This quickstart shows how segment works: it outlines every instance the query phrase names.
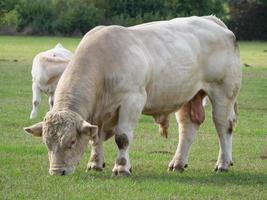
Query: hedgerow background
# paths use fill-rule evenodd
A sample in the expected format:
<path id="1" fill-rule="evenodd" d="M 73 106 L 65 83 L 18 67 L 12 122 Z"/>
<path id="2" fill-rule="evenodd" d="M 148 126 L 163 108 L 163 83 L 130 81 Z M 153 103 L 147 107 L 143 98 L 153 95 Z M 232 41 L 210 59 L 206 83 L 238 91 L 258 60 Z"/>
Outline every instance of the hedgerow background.
<path id="1" fill-rule="evenodd" d="M 214 14 L 222 19 L 235 33 L 239 39 L 246 40 L 267 40 L 267 0 L 170 0 L 0 0 L 0 34 L 48 35 L 79 36 L 82 35 L 97 25 L 106 25 L 115 24 L 129 26 L 151 21 L 169 19 L 176 17 L 190 16 L 195 15 L 207 15 Z"/>

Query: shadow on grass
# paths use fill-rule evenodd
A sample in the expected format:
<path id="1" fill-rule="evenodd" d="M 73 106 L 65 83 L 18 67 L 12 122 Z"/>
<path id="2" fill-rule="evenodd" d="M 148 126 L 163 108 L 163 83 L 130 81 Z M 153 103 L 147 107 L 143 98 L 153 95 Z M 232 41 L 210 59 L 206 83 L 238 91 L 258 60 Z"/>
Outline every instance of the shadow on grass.
<path id="1" fill-rule="evenodd" d="M 260 158 L 263 159 L 267 159 L 267 150 L 266 150 L 261 154 Z"/>
<path id="2" fill-rule="evenodd" d="M 130 177 L 115 178 L 107 177 L 107 173 L 92 172 L 86 173 L 88 174 L 82 178 L 86 179 L 90 177 L 91 178 L 102 180 L 115 179 L 113 180 L 124 179 L 128 179 L 131 181 L 140 182 L 138 183 L 147 182 L 153 182 L 173 184 L 181 184 L 196 185 L 200 184 L 209 185 L 218 185 L 222 186 L 233 185 L 258 185 L 267 186 L 267 174 L 262 173 L 240 172 L 225 172 L 221 173 L 211 172 L 206 172 L 193 171 L 189 172 L 180 173 L 176 172 L 169 172 L 158 174 L 159 173 L 151 174 L 134 174 Z"/>

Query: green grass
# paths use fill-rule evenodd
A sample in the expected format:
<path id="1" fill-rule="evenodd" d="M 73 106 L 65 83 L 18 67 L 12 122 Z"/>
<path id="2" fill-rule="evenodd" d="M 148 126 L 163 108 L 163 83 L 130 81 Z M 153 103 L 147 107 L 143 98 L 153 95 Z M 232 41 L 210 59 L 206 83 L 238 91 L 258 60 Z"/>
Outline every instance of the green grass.
<path id="1" fill-rule="evenodd" d="M 166 172 L 168 162 L 172 157 L 177 145 L 177 127 L 173 117 L 169 133 L 169 139 L 160 138 L 159 132 L 151 117 L 142 116 L 136 132 L 131 152 L 131 159 L 133 167 L 133 175 L 129 178 L 110 178 L 111 172 L 117 151 L 113 138 L 105 144 L 106 168 L 102 173 L 94 172 L 85 173 L 85 167 L 89 157 L 89 147 L 75 173 L 65 177 L 53 177 L 48 175 L 48 160 L 46 147 L 42 143 L 40 139 L 31 137 L 24 133 L 22 128 L 41 120 L 48 108 L 47 97 L 43 98 L 38 118 L 34 120 L 28 120 L 31 109 L 31 63 L 35 53 L 51 48 L 59 42 L 73 51 L 78 44 L 81 38 L 33 37 L 14 37 L 0 36 L 0 199 L 147 199 L 267 199 L 267 66 L 267 52 L 262 51 L 267 49 L 267 42 L 240 42 L 241 55 L 243 62 L 254 67 L 243 68 L 243 84 L 239 99 L 239 123 L 234 134 L 233 151 L 235 163 L 228 173 L 216 173 L 212 172 L 218 153 L 218 141 L 210 115 L 211 111 L 209 106 L 206 112 L 207 118 L 200 130 L 195 142 L 192 146 L 189 161 L 189 167 L 183 174 Z M 159 150 L 172 153 L 161 154 L 151 152 Z"/>

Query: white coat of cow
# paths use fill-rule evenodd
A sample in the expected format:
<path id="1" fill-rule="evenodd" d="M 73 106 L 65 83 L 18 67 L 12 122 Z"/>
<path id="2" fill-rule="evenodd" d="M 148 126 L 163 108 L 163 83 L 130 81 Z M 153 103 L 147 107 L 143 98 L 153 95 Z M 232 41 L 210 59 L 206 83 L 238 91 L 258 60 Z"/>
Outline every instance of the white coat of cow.
<path id="1" fill-rule="evenodd" d="M 175 154 L 169 165 L 169 170 L 175 170 L 182 171 L 187 166 L 189 149 L 200 125 L 204 120 L 203 97 L 208 96 L 212 105 L 214 123 L 219 137 L 220 149 L 215 170 L 226 171 L 232 163 L 232 133 L 236 118 L 235 108 L 237 96 L 241 86 L 241 71 L 238 46 L 234 34 L 217 18 L 212 16 L 198 17 L 179 18 L 168 21 L 159 21 L 127 28 L 120 26 L 105 26 L 97 27 L 86 34 L 80 43 L 73 58 L 59 81 L 55 94 L 54 108 L 46 114 L 44 121 L 24 129 L 29 133 L 36 136 L 41 136 L 48 148 L 51 175 L 64 175 L 74 171 L 74 167 L 78 164 L 86 148 L 88 141 L 92 142 L 91 158 L 88 164 L 88 169 L 102 170 L 104 163 L 104 158 L 102 146 L 103 141 L 115 134 L 115 141 L 118 147 L 118 155 L 113 170 L 114 175 L 131 175 L 131 167 L 129 155 L 129 147 L 132 142 L 134 130 L 142 113 L 154 117 L 156 122 L 160 124 L 163 132 L 167 130 L 169 115 L 175 112 L 179 127 L 179 143 Z"/>
<path id="2" fill-rule="evenodd" d="M 66 49 L 59 43 L 54 47 L 55 48 L 40 53 L 36 55 L 33 61 L 32 70 L 32 108 L 30 118 L 35 118 L 37 115 L 37 110 L 41 100 L 41 91 L 49 96 L 49 101 L 50 109 L 52 109 L 53 105 L 54 98 L 54 94 L 58 81 L 69 62 L 72 56 L 72 52 Z"/>

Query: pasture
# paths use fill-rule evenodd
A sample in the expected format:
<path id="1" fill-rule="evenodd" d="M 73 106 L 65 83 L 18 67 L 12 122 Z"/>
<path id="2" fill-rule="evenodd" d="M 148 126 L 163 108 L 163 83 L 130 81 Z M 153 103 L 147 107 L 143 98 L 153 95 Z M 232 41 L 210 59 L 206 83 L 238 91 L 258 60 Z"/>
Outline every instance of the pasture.
<path id="1" fill-rule="evenodd" d="M 162 138 L 158 132 L 158 128 L 151 117 L 143 116 L 135 133 L 134 142 L 131 149 L 131 159 L 133 170 L 133 176 L 125 178 L 111 178 L 111 172 L 116 157 L 117 149 L 113 138 L 104 144 L 106 167 L 103 172 L 85 172 L 90 150 L 89 146 L 74 174 L 62 177 L 53 177 L 48 175 L 48 161 L 47 150 L 40 138 L 34 138 L 24 134 L 23 127 L 42 120 L 48 108 L 47 99 L 44 95 L 37 119 L 33 120 L 29 119 L 31 108 L 31 65 L 33 57 L 39 52 L 54 47 L 59 41 L 64 47 L 74 51 L 81 38 L 35 37 L 23 37 L 1 36 L 0 41 L 0 199 L 130 199 L 258 199 L 267 199 L 267 42 L 240 42 L 241 57 L 243 62 L 248 67 L 243 67 L 243 83 L 241 92 L 239 96 L 239 112 L 238 125 L 234 132 L 233 149 L 234 165 L 228 173 L 217 173 L 213 172 L 218 153 L 218 144 L 217 135 L 211 119 L 211 111 L 210 104 L 206 109 L 206 121 L 201 127 L 191 150 L 189 160 L 189 166 L 184 173 L 167 172 L 167 166 L 176 149 L 178 139 L 177 126 L 173 116 L 168 139 Z"/>

